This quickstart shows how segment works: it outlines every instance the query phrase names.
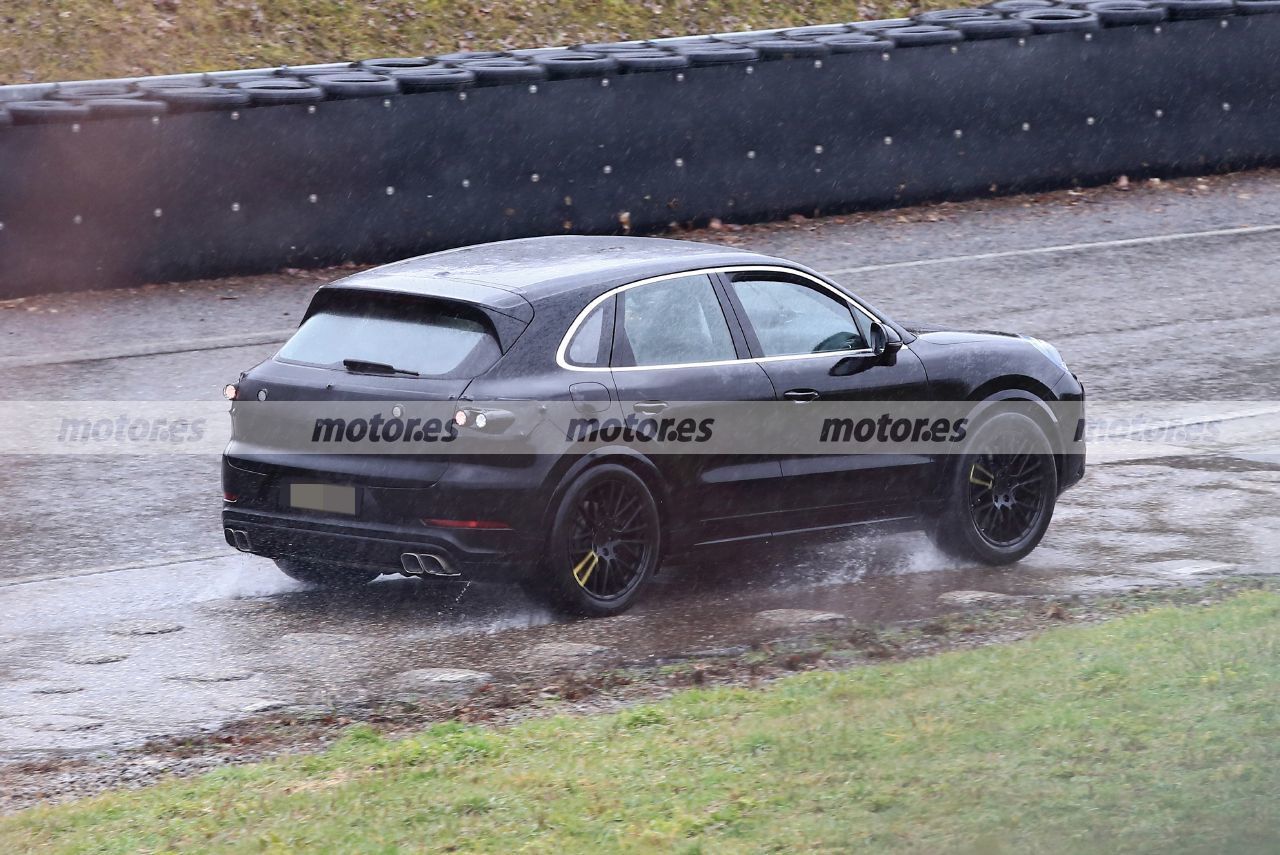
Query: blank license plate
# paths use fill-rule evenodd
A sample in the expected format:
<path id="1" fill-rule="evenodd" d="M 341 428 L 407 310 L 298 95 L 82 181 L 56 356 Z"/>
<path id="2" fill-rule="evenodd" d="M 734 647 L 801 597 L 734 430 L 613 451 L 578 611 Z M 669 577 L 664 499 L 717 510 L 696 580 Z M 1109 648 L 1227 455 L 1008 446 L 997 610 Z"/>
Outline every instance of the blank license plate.
<path id="1" fill-rule="evenodd" d="M 290 505 L 295 508 L 353 515 L 356 513 L 356 492 L 354 487 L 322 484 L 296 484 L 290 484 Z"/>

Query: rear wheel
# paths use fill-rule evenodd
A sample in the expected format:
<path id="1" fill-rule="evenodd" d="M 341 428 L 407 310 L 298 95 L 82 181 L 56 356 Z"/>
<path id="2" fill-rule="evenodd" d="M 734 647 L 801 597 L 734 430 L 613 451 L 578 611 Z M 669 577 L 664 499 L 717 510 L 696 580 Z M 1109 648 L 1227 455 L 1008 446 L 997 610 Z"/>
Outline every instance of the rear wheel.
<path id="1" fill-rule="evenodd" d="M 660 553 L 660 521 L 656 502 L 642 478 L 623 466 L 608 464 L 589 469 L 568 488 L 558 507 L 543 568 L 542 589 L 561 607 L 576 613 L 597 616 L 616 615 L 631 606 L 658 565 Z"/>
<path id="2" fill-rule="evenodd" d="M 993 565 L 1013 563 L 1028 555 L 1040 542 L 1052 518 L 1057 496 L 1057 472 L 1050 445 L 1041 428 L 1033 419 L 1018 413 L 1000 413 L 980 425 L 970 438 L 972 452 L 961 456 L 953 470 L 946 507 L 933 536 L 937 545 L 949 554 Z"/>
<path id="3" fill-rule="evenodd" d="M 354 567 L 319 562 L 299 561 L 291 559 L 277 559 L 275 562 L 279 569 L 291 578 L 315 586 L 336 589 L 358 587 L 366 584 L 380 575 L 377 571 Z"/>

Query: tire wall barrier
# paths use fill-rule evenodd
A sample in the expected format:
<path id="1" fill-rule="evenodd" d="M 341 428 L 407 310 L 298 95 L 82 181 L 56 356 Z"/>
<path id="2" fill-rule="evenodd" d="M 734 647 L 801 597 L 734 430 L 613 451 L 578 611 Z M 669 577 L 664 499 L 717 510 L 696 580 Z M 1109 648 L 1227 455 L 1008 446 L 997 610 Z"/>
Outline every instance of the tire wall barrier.
<path id="1" fill-rule="evenodd" d="M 917 24 L 896 43 L 877 34 L 876 48 L 836 52 L 811 39 L 802 50 L 760 48 L 756 59 L 679 67 L 660 58 L 712 40 L 652 42 L 653 68 L 602 70 L 591 64 L 557 79 L 524 79 L 419 92 L 322 99 L 315 86 L 271 85 L 265 98 L 299 98 L 299 103 L 217 104 L 215 109 L 95 110 L 24 122 L 13 102 L 0 118 L 0 296 L 226 275 L 353 261 L 385 261 L 452 246 L 538 234 L 635 232 L 716 216 L 737 222 L 1104 182 L 1119 176 L 1187 174 L 1280 162 L 1280 14 L 1233 15 L 1228 2 L 1226 16 L 1178 20 L 1032 33 L 1024 29 L 935 41 L 937 26 Z"/>

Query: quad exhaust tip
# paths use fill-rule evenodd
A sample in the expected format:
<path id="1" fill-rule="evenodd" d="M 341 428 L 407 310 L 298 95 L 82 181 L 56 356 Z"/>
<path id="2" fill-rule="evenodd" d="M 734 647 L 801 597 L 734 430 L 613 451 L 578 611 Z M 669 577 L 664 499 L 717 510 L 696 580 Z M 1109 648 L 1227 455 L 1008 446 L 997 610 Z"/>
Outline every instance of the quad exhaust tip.
<path id="1" fill-rule="evenodd" d="M 441 555 L 430 553 L 403 553 L 401 557 L 402 571 L 403 575 L 412 576 L 456 577 L 462 575 L 451 562 Z"/>
<path id="2" fill-rule="evenodd" d="M 229 528 L 225 528 L 225 535 L 229 543 L 242 552 L 251 552 L 251 545 L 248 533 L 246 531 Z"/>

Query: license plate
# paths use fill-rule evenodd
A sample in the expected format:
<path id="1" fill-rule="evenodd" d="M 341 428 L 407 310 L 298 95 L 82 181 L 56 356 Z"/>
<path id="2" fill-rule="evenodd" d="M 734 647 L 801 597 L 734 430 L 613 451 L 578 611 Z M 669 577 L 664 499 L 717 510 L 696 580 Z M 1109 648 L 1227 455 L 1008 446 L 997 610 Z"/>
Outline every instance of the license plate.
<path id="1" fill-rule="evenodd" d="M 356 492 L 355 487 L 323 484 L 302 484 L 296 483 L 290 485 L 289 500 L 292 507 L 302 509 L 352 515 L 356 514 Z"/>

